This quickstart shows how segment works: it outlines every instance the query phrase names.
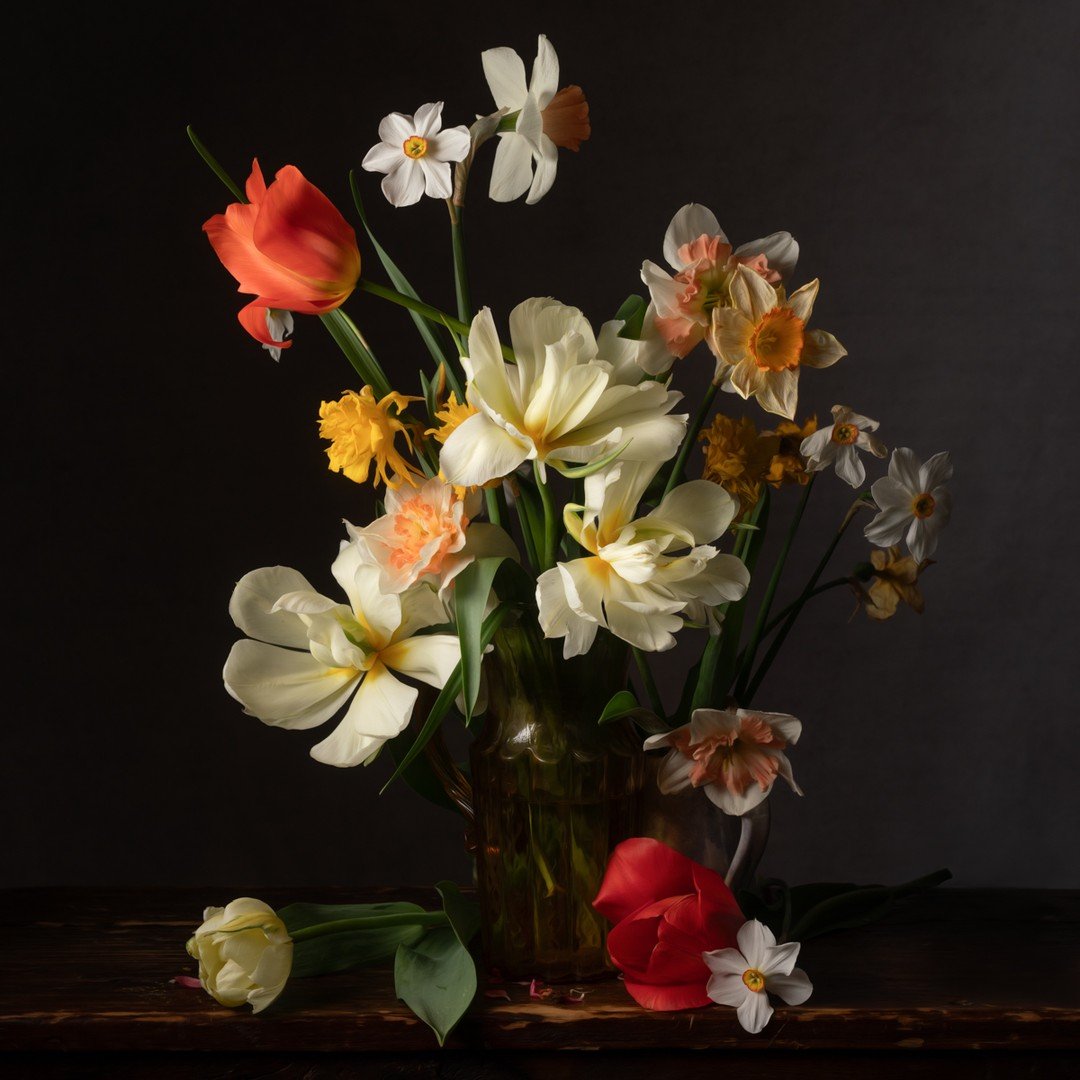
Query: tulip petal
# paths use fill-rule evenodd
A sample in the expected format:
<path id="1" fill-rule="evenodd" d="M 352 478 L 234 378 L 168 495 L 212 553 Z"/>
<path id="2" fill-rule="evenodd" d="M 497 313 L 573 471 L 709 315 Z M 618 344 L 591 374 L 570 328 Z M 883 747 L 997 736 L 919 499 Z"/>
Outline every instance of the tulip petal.
<path id="1" fill-rule="evenodd" d="M 686 895 L 694 890 L 692 861 L 662 842 L 648 838 L 638 837 L 621 842 L 612 852 L 599 894 L 592 905 L 612 922 L 619 923 L 644 905 L 666 897 Z"/>
<path id="2" fill-rule="evenodd" d="M 705 983 L 697 982 L 680 985 L 656 985 L 636 982 L 625 978 L 624 984 L 627 991 L 640 1006 L 655 1011 L 677 1011 L 704 1007 L 710 1005 L 710 1000 L 705 990 Z"/>
<path id="3" fill-rule="evenodd" d="M 307 649 L 308 635 L 304 622 L 295 614 L 287 611 L 273 611 L 274 606 L 281 596 L 294 591 L 313 591 L 309 582 L 297 571 L 291 568 L 278 566 L 257 569 L 245 574 L 235 586 L 229 605 L 229 613 L 235 625 L 247 636 L 267 643 L 298 649 Z"/>
<path id="4" fill-rule="evenodd" d="M 278 340 L 271 334 L 267 319 L 269 306 L 264 300 L 254 300 L 239 311 L 238 318 L 241 324 L 250 335 L 262 344 L 274 349 L 283 349 L 291 347 L 292 342 L 288 340 Z"/>
<path id="5" fill-rule="evenodd" d="M 640 527 L 669 532 L 684 539 L 688 546 L 707 544 L 721 536 L 734 518 L 738 505 L 728 492 L 718 484 L 705 480 L 694 480 L 677 486 L 664 497 L 657 508 L 640 521 Z"/>
<path id="6" fill-rule="evenodd" d="M 449 483 L 464 486 L 476 486 L 484 484 L 495 478 L 508 475 L 529 457 L 529 449 L 481 412 L 468 418 L 452 432 L 443 447 L 440 456 L 441 470 Z"/>
<path id="7" fill-rule="evenodd" d="M 407 638 L 388 647 L 380 653 L 380 659 L 387 667 L 439 689 L 444 686 L 461 658 L 459 639 L 453 634 L 426 634 Z"/>

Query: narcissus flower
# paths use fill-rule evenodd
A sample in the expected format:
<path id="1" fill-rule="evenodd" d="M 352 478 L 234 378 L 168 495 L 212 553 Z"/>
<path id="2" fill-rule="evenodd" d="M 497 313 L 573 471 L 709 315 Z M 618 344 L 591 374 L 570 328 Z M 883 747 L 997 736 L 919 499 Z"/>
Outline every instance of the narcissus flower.
<path id="1" fill-rule="evenodd" d="M 736 269 L 729 285 L 734 307 L 714 307 L 707 341 L 717 360 L 716 380 L 746 399 L 754 396 L 765 411 L 793 419 L 797 405 L 799 372 L 802 367 L 821 368 L 831 366 L 847 353 L 833 335 L 819 330 L 808 330 L 807 326 L 818 290 L 816 279 L 789 296 L 773 287 L 760 274 L 740 264 Z"/>
<path id="2" fill-rule="evenodd" d="M 400 418 L 409 403 L 421 399 L 392 392 L 376 402 L 372 388 L 365 386 L 358 392 L 346 390 L 340 400 L 320 403 L 320 437 L 332 441 L 327 450 L 330 470 L 344 474 L 356 483 L 365 483 L 369 476 L 371 465 L 375 464 L 375 486 L 380 480 L 390 488 L 397 487 L 403 482 L 415 487 L 419 471 L 407 462 L 395 445 L 397 434 L 402 434 L 411 451 L 412 445 L 409 430 Z"/>
<path id="3" fill-rule="evenodd" d="M 770 929 L 756 920 L 750 920 L 740 928 L 737 935 L 738 947 L 705 952 L 703 958 L 712 974 L 707 986 L 708 997 L 716 1003 L 736 1007 L 739 1023 L 749 1034 L 757 1034 L 766 1027 L 774 1011 L 768 1000 L 768 993 L 774 993 L 789 1005 L 800 1005 L 811 997 L 813 987 L 805 972 L 794 967 L 801 945 L 795 941 L 778 945 Z"/>
<path id="4" fill-rule="evenodd" d="M 467 126 L 459 126 L 443 130 L 441 126 L 442 102 L 425 104 L 412 116 L 392 112 L 381 121 L 379 128 L 380 143 L 370 149 L 363 159 L 362 166 L 366 171 L 386 173 L 381 184 L 382 190 L 389 202 L 398 207 L 415 204 L 425 193 L 430 197 L 445 199 L 452 195 L 451 163 L 462 161 L 470 153 L 471 139 Z"/>
<path id="5" fill-rule="evenodd" d="M 921 614 L 924 609 L 924 601 L 918 585 L 918 576 L 927 564 L 921 564 L 912 556 L 901 557 L 901 549 L 896 545 L 886 550 L 878 549 L 871 553 L 871 563 L 874 572 L 869 586 L 858 588 L 867 616 L 879 621 L 891 618 L 897 610 L 900 602 L 906 603 L 917 613 Z"/>
<path id="6" fill-rule="evenodd" d="M 282 921 L 271 907 L 256 899 L 240 897 L 224 907 L 205 908 L 202 924 L 187 942 L 187 952 L 199 963 L 199 978 L 204 989 L 218 1002 L 229 1007 L 251 1004 L 253 1013 L 259 1013 L 272 1003 L 284 989 L 292 967 L 293 943 Z"/>
<path id="7" fill-rule="evenodd" d="M 500 527 L 488 523 L 469 521 L 479 508 L 478 496 L 460 497 L 452 487 L 438 478 L 431 478 L 415 490 L 388 490 L 385 499 L 386 513 L 361 529 L 347 523 L 349 534 L 380 572 L 380 587 L 383 592 L 401 593 L 422 578 L 442 589 L 476 557 L 499 555 L 516 558 L 517 550 L 508 534 Z"/>
<path id="8" fill-rule="evenodd" d="M 712 211 L 693 202 L 681 208 L 670 222 L 664 241 L 664 256 L 675 273 L 674 277 L 657 264 L 647 260 L 643 263 L 641 275 L 649 290 L 657 312 L 656 325 L 671 354 L 683 358 L 706 337 L 712 309 L 732 304 L 729 287 L 734 269 L 742 263 L 774 285 L 787 278 L 794 268 L 799 252 L 798 244 L 788 232 L 779 232 L 733 249 Z M 666 366 L 650 372 L 657 375 L 671 365 L 669 356 Z"/>
<path id="9" fill-rule="evenodd" d="M 918 562 L 928 559 L 936 549 L 940 530 L 947 524 L 951 511 L 951 496 L 945 485 L 954 473 L 948 452 L 935 453 L 924 465 L 909 448 L 897 448 L 892 455 L 887 476 L 876 480 L 870 490 L 880 512 L 864 529 L 865 537 L 878 547 L 888 547 L 905 538 L 908 549 Z"/>
<path id="10" fill-rule="evenodd" d="M 534 460 L 541 478 L 546 478 L 546 466 L 579 465 L 626 444 L 621 460 L 662 462 L 674 454 L 685 431 L 687 417 L 666 415 L 682 397 L 654 380 L 643 381 L 634 359 L 634 342 L 619 339 L 608 323 L 597 338 L 581 311 L 548 298 L 527 299 L 510 313 L 510 333 L 517 364 L 505 362 L 491 312 L 486 307 L 473 320 L 469 337 L 469 356 L 461 359 L 468 378 L 467 401 L 479 411 L 459 424 L 445 441 L 440 458 L 441 472 L 452 485 L 475 486 L 508 475 L 525 461 Z"/>
<path id="11" fill-rule="evenodd" d="M 761 438 L 772 443 L 775 449 L 767 470 L 765 480 L 775 488 L 779 488 L 786 483 L 794 483 L 802 486 L 809 482 L 809 475 L 800 447 L 803 441 L 817 430 L 817 416 L 810 416 L 800 425 L 795 421 L 781 420 L 774 430 L 762 432 Z"/>
<path id="12" fill-rule="evenodd" d="M 256 159 L 246 185 L 247 203 L 232 203 L 223 214 L 213 216 L 202 226 L 223 265 L 238 280 L 238 291 L 257 296 L 239 314 L 240 323 L 257 341 L 277 349 L 285 349 L 292 343 L 271 335 L 280 328 L 268 325 L 267 309 L 320 315 L 339 307 L 353 291 L 360 276 L 360 258 L 354 231 L 330 201 L 291 164 L 282 168 L 268 187 Z"/>
<path id="13" fill-rule="evenodd" d="M 748 813 L 768 797 L 777 778 L 783 778 L 797 794 L 803 794 L 793 778 L 790 763 L 784 750 L 798 741 L 802 727 L 801 722 L 789 715 L 737 709 L 698 709 L 693 712 L 690 723 L 672 731 L 648 737 L 643 746 L 647 750 L 667 746 L 671 748 L 658 773 L 658 783 L 662 793 L 678 792 L 690 787 L 703 787 L 708 798 L 725 813 L 736 816 Z"/>
<path id="14" fill-rule="evenodd" d="M 466 419 L 476 414 L 479 410 L 466 402 L 462 403 L 458 401 L 455 393 L 451 391 L 442 407 L 435 412 L 435 419 L 439 421 L 438 426 L 427 429 L 424 434 L 433 436 L 439 444 L 444 444 L 450 436 Z"/>
<path id="15" fill-rule="evenodd" d="M 235 588 L 229 609 L 235 625 L 250 637 L 233 645 L 223 672 L 225 687 L 247 712 L 267 724 L 301 731 L 323 724 L 353 699 L 334 731 L 309 751 L 315 760 L 342 768 L 371 761 L 386 741 L 405 730 L 419 692 L 395 677 L 395 672 L 441 689 L 461 658 L 456 634 L 422 633 L 425 628 L 445 623 L 449 616 L 433 588 L 423 583 L 400 595 L 380 591 L 380 567 L 366 562 L 366 554 L 356 543 L 344 543 L 331 571 L 349 600 L 346 605 L 320 595 L 296 570 L 284 567 L 261 568 L 244 576 Z"/>
<path id="16" fill-rule="evenodd" d="M 267 308 L 265 312 L 265 319 L 267 334 L 269 340 L 262 343 L 262 348 L 270 353 L 273 360 L 280 361 L 283 349 L 291 346 L 291 341 L 286 341 L 286 337 L 291 337 L 294 330 L 294 320 L 291 312 Z"/>
<path id="17" fill-rule="evenodd" d="M 802 441 L 800 451 L 807 460 L 807 468 L 813 472 L 820 471 L 833 464 L 839 477 L 855 489 L 865 482 L 865 468 L 857 452 L 861 449 L 881 458 L 886 456 L 887 451 L 884 445 L 870 433 L 878 429 L 880 423 L 854 412 L 848 406 L 836 405 L 831 409 L 834 423 L 810 435 Z"/>
<path id="18" fill-rule="evenodd" d="M 674 635 L 687 621 L 706 622 L 714 606 L 743 597 L 750 582 L 744 562 L 709 545 L 726 531 L 737 511 L 736 503 L 724 489 L 701 479 L 674 487 L 655 510 L 635 520 L 636 507 L 659 467 L 657 463 L 621 463 L 585 479 L 585 506 L 567 505 L 563 516 L 568 534 L 591 555 L 559 564 L 539 577 L 536 591 L 540 625 L 548 638 L 564 637 L 564 658 L 580 655 L 589 651 L 600 626 L 646 652 L 668 650 L 676 644 Z"/>
<path id="19" fill-rule="evenodd" d="M 513 121 L 513 130 L 500 132 L 488 193 L 493 200 L 503 202 L 512 201 L 528 191 L 527 204 L 536 204 L 550 189 L 556 176 L 558 147 L 576 151 L 591 134 L 588 104 L 579 86 L 570 86 L 558 90 L 559 64 L 557 56 L 546 36 L 540 35 L 530 81 L 526 83 L 524 63 L 513 49 L 502 47 L 486 50 L 482 55 L 484 72 L 497 108 L 506 110 L 508 122 Z"/>
<path id="20" fill-rule="evenodd" d="M 720 485 L 740 501 L 740 516 L 756 505 L 760 496 L 762 484 L 776 450 L 777 440 L 760 436 L 752 420 L 748 417 L 734 418 L 718 413 L 709 426 L 698 436 L 704 443 L 705 464 L 703 478 Z"/>

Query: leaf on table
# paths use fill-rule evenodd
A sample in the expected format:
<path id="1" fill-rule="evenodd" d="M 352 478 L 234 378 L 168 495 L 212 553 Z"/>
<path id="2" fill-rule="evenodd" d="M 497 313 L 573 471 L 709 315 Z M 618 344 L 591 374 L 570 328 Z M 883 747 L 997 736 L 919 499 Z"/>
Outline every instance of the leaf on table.
<path id="1" fill-rule="evenodd" d="M 444 911 L 460 943 L 466 947 L 479 929 L 480 925 L 480 909 L 478 904 L 462 895 L 458 886 L 453 881 L 445 880 L 437 883 L 435 887 L 442 900 Z"/>
<path id="2" fill-rule="evenodd" d="M 446 1038 L 467 1010 L 475 995 L 477 987 L 475 964 L 469 952 L 461 943 L 452 926 L 431 931 L 413 945 L 402 945 L 398 948 L 395 961 L 395 989 L 397 994 L 435 1033 L 440 1045 L 444 1044 Z"/>

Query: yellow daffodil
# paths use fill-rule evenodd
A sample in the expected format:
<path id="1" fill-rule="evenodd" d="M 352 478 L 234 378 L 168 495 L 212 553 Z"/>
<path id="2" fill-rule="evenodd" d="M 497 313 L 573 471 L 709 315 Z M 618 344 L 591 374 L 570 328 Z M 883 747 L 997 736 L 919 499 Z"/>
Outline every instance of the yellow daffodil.
<path id="1" fill-rule="evenodd" d="M 411 451 L 412 447 L 411 435 L 400 417 L 409 403 L 420 399 L 391 392 L 377 402 L 370 386 L 365 386 L 358 392 L 347 390 L 339 400 L 322 403 L 320 407 L 320 437 L 331 441 L 327 451 L 330 470 L 343 473 L 358 484 L 367 482 L 373 461 L 375 465 L 374 485 L 381 481 L 389 487 L 397 487 L 403 481 L 415 486 L 414 475 L 421 475 L 405 459 L 397 449 L 395 439 L 400 432 Z"/>

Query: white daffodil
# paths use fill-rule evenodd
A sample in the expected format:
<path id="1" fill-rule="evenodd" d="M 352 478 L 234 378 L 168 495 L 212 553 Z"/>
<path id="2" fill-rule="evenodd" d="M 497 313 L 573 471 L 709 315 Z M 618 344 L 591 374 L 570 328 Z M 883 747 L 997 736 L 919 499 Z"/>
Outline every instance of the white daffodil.
<path id="1" fill-rule="evenodd" d="M 740 816 L 752 810 L 768 797 L 777 778 L 783 778 L 798 795 L 803 793 L 794 780 L 790 763 L 784 750 L 798 741 L 802 728 L 801 722 L 791 715 L 739 709 L 697 709 L 692 714 L 690 723 L 672 731 L 649 737 L 644 744 L 646 751 L 668 745 L 671 749 L 658 770 L 658 786 L 663 794 L 678 792 L 690 787 L 703 787 L 708 798 L 726 814 Z"/>
<path id="2" fill-rule="evenodd" d="M 796 941 L 778 945 L 772 931 L 756 920 L 751 920 L 743 924 L 737 935 L 738 948 L 729 948 L 703 953 L 703 959 L 712 973 L 707 986 L 707 994 L 715 1003 L 736 1007 L 739 1023 L 749 1034 L 757 1034 L 766 1027 L 774 1011 L 768 999 L 768 993 L 774 993 L 789 1005 L 800 1005 L 811 997 L 813 987 L 805 972 L 794 967 L 801 946 Z"/>
<path id="3" fill-rule="evenodd" d="M 865 537 L 878 547 L 887 548 L 905 538 L 908 549 L 917 562 L 921 563 L 933 554 L 937 545 L 939 532 L 948 522 L 951 511 L 951 495 L 944 485 L 952 478 L 953 469 L 948 452 L 935 453 L 924 465 L 909 448 L 897 448 L 892 454 L 887 475 L 872 483 L 871 493 L 880 512 L 864 529 Z"/>
<path id="4" fill-rule="evenodd" d="M 670 222 L 664 240 L 664 255 L 675 276 L 649 260 L 643 262 L 641 275 L 650 292 L 657 313 L 656 327 L 669 352 L 667 367 L 672 356 L 682 358 L 704 339 L 710 322 L 710 312 L 716 305 L 731 305 L 728 286 L 736 266 L 744 264 L 771 284 L 778 284 L 793 272 L 799 253 L 799 246 L 789 232 L 778 232 L 733 249 L 712 211 L 702 205 L 690 203 L 682 207 Z M 649 373 L 658 374 L 667 368 L 659 367 Z M 663 358 L 656 356 L 655 363 L 663 364 Z"/>
<path id="5" fill-rule="evenodd" d="M 617 323 L 603 329 L 598 341 L 583 313 L 546 297 L 520 303 L 510 314 L 510 332 L 516 364 L 506 363 L 490 310 L 485 307 L 473 320 L 469 337 L 469 356 L 461 359 L 468 378 L 467 400 L 478 412 L 462 422 L 447 439 L 440 454 L 441 473 L 450 484 L 473 487 L 509 474 L 525 461 L 534 460 L 541 479 L 546 479 L 546 466 L 582 464 L 628 443 L 621 460 L 660 463 L 674 454 L 684 434 L 687 417 L 666 415 L 682 397 L 654 380 L 644 381 L 636 360 L 638 343 L 617 338 Z"/>
<path id="6" fill-rule="evenodd" d="M 235 643 L 224 668 L 225 687 L 249 712 L 267 724 L 303 731 L 326 722 L 352 698 L 352 702 L 334 731 L 310 752 L 320 762 L 345 768 L 371 760 L 385 742 L 406 728 L 419 692 L 395 678 L 394 671 L 441 689 L 461 657 L 456 635 L 440 633 L 422 634 L 417 631 L 448 621 L 444 608 L 431 586 L 422 583 L 402 595 L 384 593 L 379 589 L 380 568 L 365 561 L 361 547 L 345 542 L 331 570 L 350 603 L 338 603 L 317 593 L 299 572 L 282 566 L 251 571 L 236 585 L 229 608 L 234 623 L 251 638 Z"/>
<path id="7" fill-rule="evenodd" d="M 564 637 L 564 658 L 587 653 L 599 628 L 604 626 L 621 639 L 645 651 L 663 651 L 675 645 L 674 633 L 688 620 L 704 621 L 708 608 L 743 597 L 749 584 L 749 573 L 740 559 L 717 551 L 709 542 L 724 534 L 737 512 L 737 504 L 723 488 L 702 479 L 675 487 L 653 512 L 635 520 L 638 503 L 659 467 L 657 463 L 622 463 L 585 479 L 586 506 L 567 506 L 563 515 L 568 533 L 591 555 L 559 564 L 539 577 L 537 591 L 540 624 L 548 638 Z"/>
<path id="8" fill-rule="evenodd" d="M 558 147 L 578 151 L 581 142 L 589 138 L 591 130 L 588 118 L 588 105 L 580 88 L 573 85 L 558 91 L 559 63 L 555 51 L 545 35 L 540 35 L 530 80 L 526 83 L 524 63 L 514 49 L 503 47 L 486 50 L 482 55 L 484 73 L 496 105 L 513 123 L 513 130 L 500 130 L 489 190 L 490 198 L 500 202 L 512 201 L 528 191 L 527 204 L 535 204 L 550 190 L 556 176 Z"/>
<path id="9" fill-rule="evenodd" d="M 846 355 L 846 351 L 831 333 L 806 329 L 820 285 L 816 279 L 787 296 L 783 289 L 777 290 L 757 272 L 744 265 L 738 265 L 729 284 L 733 307 L 714 307 L 707 342 L 717 360 L 715 380 L 747 399 L 753 395 L 765 411 L 793 419 L 797 405 L 799 372 L 801 367 L 822 368 L 830 366 Z"/>
<path id="10" fill-rule="evenodd" d="M 388 487 L 385 498 L 386 513 L 362 529 L 346 523 L 350 535 L 368 555 L 367 560 L 379 567 L 381 591 L 400 594 L 421 579 L 429 580 L 442 592 L 458 573 L 478 557 L 500 555 L 517 559 L 518 553 L 512 539 L 502 528 L 489 523 L 470 521 L 480 505 L 479 491 L 460 499 L 453 486 L 436 477 L 413 489 L 403 484 Z"/>
<path id="11" fill-rule="evenodd" d="M 468 128 L 461 126 L 441 130 L 442 101 L 423 105 L 414 116 L 391 112 L 379 125 L 380 143 L 371 148 L 361 162 L 365 171 L 386 173 L 381 183 L 382 190 L 389 202 L 398 207 L 415 204 L 425 192 L 429 197 L 445 199 L 452 195 L 451 163 L 459 162 L 468 156 L 472 144 Z"/>
<path id="12" fill-rule="evenodd" d="M 831 408 L 834 423 L 817 431 L 803 440 L 800 446 L 800 454 L 807 459 L 806 468 L 814 473 L 834 464 L 838 477 L 854 488 L 861 486 L 865 479 L 865 468 L 856 450 L 867 451 L 880 458 L 886 457 L 886 447 L 871 434 L 879 428 L 879 422 L 853 412 L 848 406 L 836 405 Z"/>

